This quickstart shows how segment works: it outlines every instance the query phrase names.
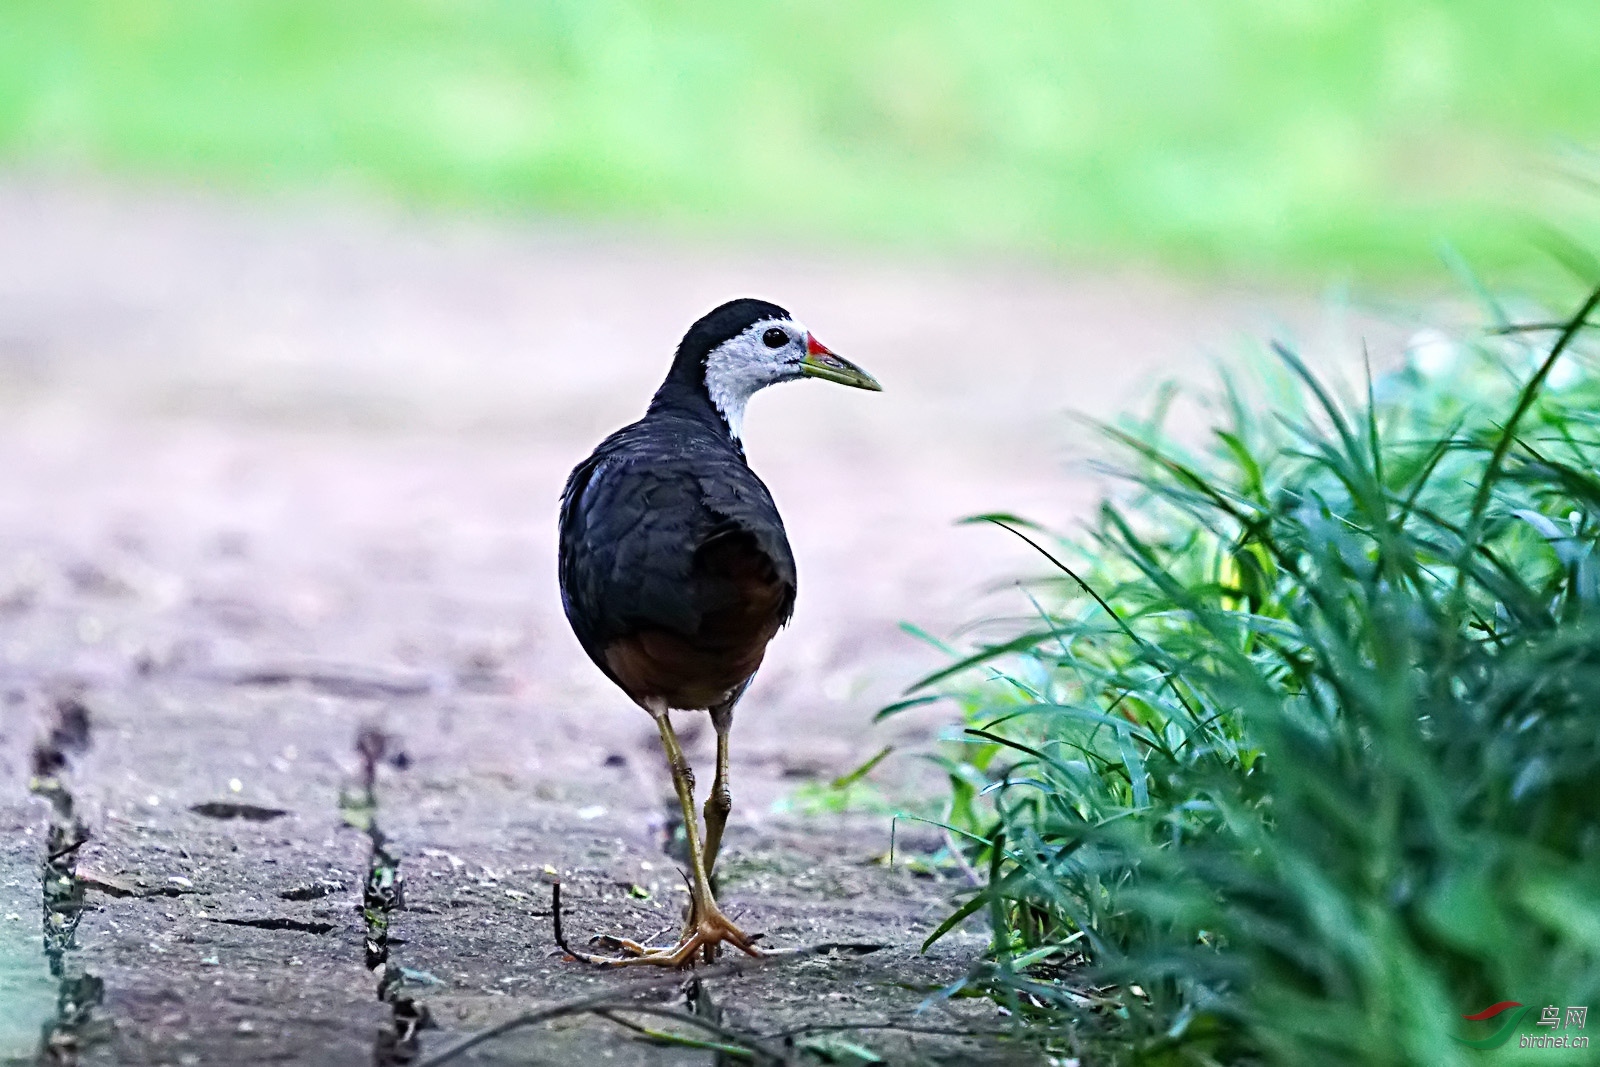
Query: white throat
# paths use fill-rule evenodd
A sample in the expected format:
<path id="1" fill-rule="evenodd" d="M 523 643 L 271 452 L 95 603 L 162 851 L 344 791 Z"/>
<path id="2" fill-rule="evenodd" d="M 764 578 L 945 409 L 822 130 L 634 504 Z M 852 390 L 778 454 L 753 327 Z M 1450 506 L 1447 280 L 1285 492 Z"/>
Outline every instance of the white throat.
<path id="1" fill-rule="evenodd" d="M 708 362 L 706 385 L 712 402 L 727 423 L 733 438 L 742 441 L 742 428 L 745 409 L 749 398 L 767 382 L 751 382 L 747 376 L 729 371 L 716 372 Z"/>
<path id="2" fill-rule="evenodd" d="M 790 347 L 774 350 L 764 345 L 760 339 L 764 330 L 780 320 L 766 320 L 756 324 L 712 351 L 706 361 L 705 384 L 710 399 L 727 424 L 733 437 L 741 442 L 745 409 L 750 397 L 766 386 L 801 377 Z M 798 325 L 789 320 L 783 320 L 791 326 Z"/>

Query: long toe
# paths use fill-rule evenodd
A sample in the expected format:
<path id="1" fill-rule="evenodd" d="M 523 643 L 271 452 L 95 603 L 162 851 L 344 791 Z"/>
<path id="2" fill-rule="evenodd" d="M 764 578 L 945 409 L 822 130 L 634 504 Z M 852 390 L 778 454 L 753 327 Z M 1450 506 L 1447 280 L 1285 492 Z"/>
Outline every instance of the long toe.
<path id="1" fill-rule="evenodd" d="M 590 945 L 602 951 L 618 953 L 626 957 L 637 957 L 670 950 L 668 946 L 651 945 L 629 938 L 608 934 L 596 934 L 590 941 Z"/>

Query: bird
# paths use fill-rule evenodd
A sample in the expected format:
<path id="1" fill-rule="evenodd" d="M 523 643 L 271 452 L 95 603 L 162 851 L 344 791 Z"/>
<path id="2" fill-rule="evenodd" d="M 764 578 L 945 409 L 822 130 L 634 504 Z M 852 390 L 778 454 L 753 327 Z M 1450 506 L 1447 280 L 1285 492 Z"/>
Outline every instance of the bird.
<path id="1" fill-rule="evenodd" d="M 618 938 L 622 957 L 582 956 L 590 963 L 679 967 L 714 958 L 724 943 L 757 957 L 756 937 L 739 929 L 717 906 L 712 879 L 732 801 L 728 785 L 729 739 L 734 710 L 763 661 L 768 644 L 794 612 L 797 588 L 795 561 L 774 498 L 747 462 L 743 441 L 745 406 L 757 390 L 809 377 L 876 392 L 882 387 L 868 372 L 828 349 L 783 307 L 760 299 L 742 298 L 723 303 L 694 322 L 678 345 L 669 370 L 641 418 L 606 437 L 570 474 L 561 496 L 558 537 L 559 583 L 564 611 L 578 641 L 600 671 L 655 720 L 687 836 L 691 902 L 677 943 L 658 947 Z M 693 773 L 671 722 L 671 712 L 707 712 L 716 735 L 716 772 L 704 808 L 704 838 L 699 833 Z"/>

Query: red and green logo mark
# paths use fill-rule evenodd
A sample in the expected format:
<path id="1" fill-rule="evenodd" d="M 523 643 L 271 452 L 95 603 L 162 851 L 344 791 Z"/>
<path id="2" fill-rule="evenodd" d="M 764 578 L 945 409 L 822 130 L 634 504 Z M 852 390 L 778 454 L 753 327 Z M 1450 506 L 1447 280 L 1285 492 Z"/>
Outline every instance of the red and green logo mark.
<path id="1" fill-rule="evenodd" d="M 1587 1006 L 1567 1006 L 1564 1015 L 1558 1006 L 1551 1005 L 1542 1009 L 1536 1028 L 1547 1028 L 1552 1032 L 1535 1036 L 1525 1035 L 1520 1043 L 1522 1047 L 1588 1047 L 1587 1036 L 1568 1033 L 1558 1034 L 1553 1031 L 1563 1029 L 1580 1031 L 1585 1028 L 1587 1017 Z M 1473 1014 L 1463 1015 L 1464 1019 L 1471 1022 L 1482 1022 L 1496 1020 L 1497 1029 L 1490 1036 L 1478 1039 L 1456 1038 L 1460 1043 L 1472 1048 L 1483 1050 L 1495 1049 L 1505 1045 L 1519 1028 L 1528 1014 L 1534 1010 L 1532 1006 L 1513 1001 L 1502 1001 Z"/>
<path id="2" fill-rule="evenodd" d="M 1485 1050 L 1498 1048 L 1504 1045 L 1516 1030 L 1524 1017 L 1532 1009 L 1531 1005 L 1525 1005 L 1512 1001 L 1504 1001 L 1492 1005 L 1476 1013 L 1464 1015 L 1464 1019 L 1475 1022 L 1484 1021 L 1503 1016 L 1498 1030 L 1489 1037 L 1475 1040 L 1457 1037 L 1456 1040 L 1470 1047 Z"/>

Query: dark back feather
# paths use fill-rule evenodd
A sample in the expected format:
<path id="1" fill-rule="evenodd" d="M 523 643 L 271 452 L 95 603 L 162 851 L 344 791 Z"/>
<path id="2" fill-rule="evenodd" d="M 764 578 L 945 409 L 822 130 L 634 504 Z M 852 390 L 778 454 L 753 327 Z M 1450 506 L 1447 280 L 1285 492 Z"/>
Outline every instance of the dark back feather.
<path id="1" fill-rule="evenodd" d="M 562 497 L 559 537 L 560 579 L 564 607 L 578 639 L 595 664 L 636 700 L 657 696 L 679 707 L 706 707 L 749 679 L 773 633 L 791 617 L 797 587 L 794 562 L 775 503 L 702 391 L 676 387 L 669 376 L 645 418 L 612 434 L 571 474 Z"/>

